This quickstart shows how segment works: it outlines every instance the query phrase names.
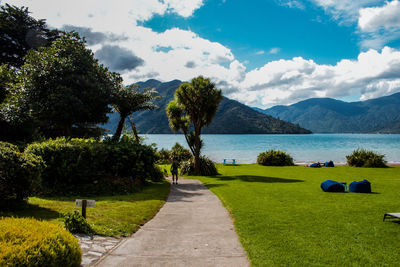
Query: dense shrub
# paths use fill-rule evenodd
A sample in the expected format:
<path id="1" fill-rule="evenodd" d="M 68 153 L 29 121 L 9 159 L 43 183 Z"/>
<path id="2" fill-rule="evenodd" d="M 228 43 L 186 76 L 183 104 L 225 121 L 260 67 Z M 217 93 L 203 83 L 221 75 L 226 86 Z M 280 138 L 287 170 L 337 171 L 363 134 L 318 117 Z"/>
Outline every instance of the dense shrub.
<path id="1" fill-rule="evenodd" d="M 290 166 L 294 165 L 293 158 L 288 154 L 282 151 L 278 150 L 268 150 L 268 151 L 260 153 L 257 158 L 257 163 L 261 165 L 268 166 Z"/>
<path id="2" fill-rule="evenodd" d="M 0 201 L 17 200 L 22 200 L 31 195 L 37 188 L 40 183 L 40 175 L 44 165 L 42 159 L 38 156 L 28 153 L 20 153 L 17 147 L 11 144 L 4 142 L 0 142 Z"/>
<path id="3" fill-rule="evenodd" d="M 91 139 L 70 139 L 60 138 L 39 143 L 35 143 L 28 146 L 25 151 L 41 156 L 46 163 L 46 167 L 42 174 L 42 182 L 44 193 L 50 194 L 54 193 L 61 194 L 74 194 L 81 193 L 85 194 L 110 193 L 120 193 L 131 192 L 133 189 L 134 180 L 139 179 L 143 182 L 147 179 L 152 179 L 152 175 L 156 173 L 154 164 L 157 158 L 154 149 L 150 146 L 139 144 L 132 138 L 128 136 L 123 136 L 118 142 L 109 140 L 107 141 L 99 141 Z M 155 179 L 159 179 L 158 175 Z"/>
<path id="4" fill-rule="evenodd" d="M 174 158 L 179 162 L 187 161 L 193 158 L 192 153 L 187 149 L 178 143 L 177 143 L 169 150 L 165 149 L 161 149 L 158 153 L 161 159 L 157 162 L 160 164 L 167 164 L 171 163 L 172 159 Z"/>
<path id="5" fill-rule="evenodd" d="M 210 176 L 217 175 L 218 173 L 217 169 L 214 162 L 208 158 L 204 156 L 200 156 L 200 175 L 206 176 Z M 182 162 L 180 166 L 180 173 L 183 175 L 194 175 L 195 173 L 194 163 L 193 159 L 190 159 L 190 160 Z"/>
<path id="6" fill-rule="evenodd" d="M 81 250 L 77 239 L 58 225 L 47 222 L 41 222 L 34 219 L 27 219 L 5 218 L 0 220 L 0 266 L 80 266 L 81 258 Z"/>
<path id="7" fill-rule="evenodd" d="M 386 162 L 384 159 L 384 155 L 363 149 L 357 149 L 353 151 L 351 155 L 346 155 L 347 163 L 349 166 L 362 167 L 372 167 L 379 168 L 388 167 L 386 166 Z"/>
<path id="8" fill-rule="evenodd" d="M 94 231 L 84 217 L 77 211 L 73 212 L 75 213 L 71 213 L 63 214 L 64 225 L 67 230 L 72 233 L 82 233 L 91 235 L 94 234 Z"/>

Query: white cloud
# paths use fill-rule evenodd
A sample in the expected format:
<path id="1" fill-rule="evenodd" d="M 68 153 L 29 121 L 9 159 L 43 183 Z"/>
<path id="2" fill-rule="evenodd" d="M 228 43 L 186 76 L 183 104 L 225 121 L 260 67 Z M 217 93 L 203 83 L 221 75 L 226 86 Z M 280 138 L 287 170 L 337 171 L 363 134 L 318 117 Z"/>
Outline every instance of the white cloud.
<path id="1" fill-rule="evenodd" d="M 260 50 L 256 52 L 256 55 L 261 55 L 265 54 L 265 51 L 264 50 Z"/>
<path id="2" fill-rule="evenodd" d="M 269 54 L 275 54 L 279 53 L 281 49 L 277 47 L 273 47 L 275 48 L 271 48 L 269 51 Z"/>
<path id="3" fill-rule="evenodd" d="M 285 6 L 291 8 L 295 8 L 304 10 L 305 9 L 305 5 L 300 1 L 296 0 L 277 0 L 279 5 Z"/>
<path id="4" fill-rule="evenodd" d="M 265 107 L 280 104 L 290 104 L 300 100 L 312 97 L 342 97 L 347 96 L 357 91 L 361 94 L 361 99 L 366 99 L 389 94 L 400 91 L 400 51 L 385 46 L 380 52 L 372 49 L 366 52 L 360 53 L 357 60 L 341 60 L 335 65 L 321 65 L 316 63 L 312 60 L 307 60 L 301 57 L 297 57 L 290 60 L 282 60 L 270 62 L 258 69 L 253 70 L 247 73 L 245 79 L 239 85 L 240 90 L 231 94 L 236 98 L 248 104 Z"/>

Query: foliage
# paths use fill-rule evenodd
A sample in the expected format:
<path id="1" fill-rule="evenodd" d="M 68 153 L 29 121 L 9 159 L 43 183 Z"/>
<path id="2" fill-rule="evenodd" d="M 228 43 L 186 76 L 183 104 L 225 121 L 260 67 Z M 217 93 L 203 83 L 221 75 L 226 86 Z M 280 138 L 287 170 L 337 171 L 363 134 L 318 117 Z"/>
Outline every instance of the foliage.
<path id="1" fill-rule="evenodd" d="M 158 162 L 160 164 L 168 164 L 172 162 L 170 161 L 174 158 L 179 162 L 181 162 L 189 160 L 193 158 L 192 154 L 189 150 L 185 148 L 177 142 L 171 149 L 172 150 L 162 149 L 158 152 L 160 159 Z"/>
<path id="2" fill-rule="evenodd" d="M 377 168 L 383 168 L 388 166 L 386 166 L 386 162 L 384 159 L 384 155 L 363 149 L 357 149 L 352 152 L 352 154 L 346 156 L 348 166 L 362 167 Z"/>
<path id="3" fill-rule="evenodd" d="M 65 229 L 72 233 L 81 233 L 90 235 L 94 234 L 94 231 L 90 225 L 82 215 L 77 211 L 73 212 L 75 213 L 67 213 L 62 215 L 64 223 Z"/>
<path id="4" fill-rule="evenodd" d="M 159 107 L 151 101 L 158 98 L 157 93 L 154 89 L 146 88 L 141 92 L 138 84 L 133 84 L 126 87 L 122 86 L 118 86 L 116 90 L 113 91 L 112 100 L 112 105 L 115 110 L 120 114 L 120 119 L 115 133 L 113 138 L 116 140 L 119 140 L 125 123 L 125 119 L 135 112 L 143 110 L 152 110 Z M 139 142 L 138 134 L 133 120 L 130 116 L 130 121 L 134 135 L 135 135 L 137 142 Z"/>
<path id="5" fill-rule="evenodd" d="M 170 192 L 170 183 L 165 180 L 158 182 L 148 182 L 144 185 L 142 190 L 134 193 L 124 195 L 102 196 L 96 196 L 92 198 L 96 201 L 96 208 L 87 207 L 87 219 L 96 234 L 110 236 L 129 236 L 136 231 L 144 224 L 151 219 L 164 204 Z M 72 213 L 77 209 L 75 206 L 75 199 L 84 198 L 80 196 L 63 197 L 57 196 L 55 197 L 30 197 L 27 203 L 23 203 L 11 210 L 5 211 L 0 209 L 0 217 L 33 217 L 40 220 L 45 220 L 55 224 L 60 224 L 60 214 Z"/>
<path id="6" fill-rule="evenodd" d="M 293 159 L 289 154 L 279 150 L 268 150 L 268 151 L 260 153 L 257 158 L 257 163 L 261 165 L 268 166 L 290 166 L 294 165 Z"/>
<path id="7" fill-rule="evenodd" d="M 204 156 L 200 156 L 200 174 L 204 176 L 213 176 L 218 174 L 218 172 L 214 162 L 208 158 Z M 198 172 L 195 172 L 195 168 L 193 159 L 190 160 L 186 161 L 185 161 L 181 163 L 180 169 L 180 173 L 183 175 L 194 175 Z"/>
<path id="8" fill-rule="evenodd" d="M 252 266 L 397 266 L 399 257 L 399 243 L 397 238 L 399 231 L 399 223 L 382 222 L 383 213 L 398 210 L 399 206 L 398 200 L 400 188 L 400 167 L 367 169 L 344 166 L 316 169 L 300 166 L 278 167 L 268 167 L 255 164 L 245 164 L 232 167 L 218 164 L 218 171 L 222 174 L 215 177 L 189 177 L 199 180 L 217 196 L 230 213 L 240 240 L 247 254 Z M 328 179 L 349 183 L 365 179 L 371 182 L 372 190 L 375 194 L 326 194 L 320 188 L 320 183 Z"/>
<path id="9" fill-rule="evenodd" d="M 76 194 L 80 193 L 85 194 L 89 193 L 94 194 L 106 193 L 111 194 L 132 192 L 136 190 L 135 185 L 137 178 L 143 184 L 146 179 L 152 179 L 153 174 L 158 175 L 154 178 L 159 179 L 158 173 L 154 170 L 155 166 L 156 157 L 154 149 L 150 146 L 138 144 L 134 139 L 128 136 L 123 136 L 120 141 L 116 142 L 111 140 L 99 141 L 92 139 L 70 139 L 60 138 L 53 140 L 52 139 L 39 143 L 35 143 L 28 145 L 25 151 L 41 156 L 46 163 L 46 167 L 43 172 L 42 179 L 43 193 L 48 194 Z"/>
<path id="10" fill-rule="evenodd" d="M 18 200 L 22 200 L 32 195 L 40 184 L 40 175 L 44 165 L 42 159 L 38 156 L 28 153 L 20 153 L 17 147 L 11 144 L 4 142 L 0 142 L 0 201 Z"/>
<path id="11" fill-rule="evenodd" d="M 37 51 L 29 51 L 19 77 L 21 85 L 21 98 L 28 104 L 31 115 L 40 131 L 46 136 L 73 136 L 75 128 L 89 128 L 89 134 L 94 124 L 108 122 L 107 114 L 110 110 L 109 105 L 111 101 L 111 92 L 120 85 L 121 79 L 118 74 L 110 72 L 94 58 L 93 52 L 85 47 L 84 41 L 75 33 L 67 33 L 52 43 L 50 47 L 41 48 Z"/>
<path id="12" fill-rule="evenodd" d="M 184 134 L 189 147 L 194 157 L 195 172 L 200 174 L 200 155 L 202 144 L 200 136 L 202 128 L 210 124 L 217 111 L 218 106 L 222 99 L 222 95 L 221 91 L 215 88 L 215 84 L 210 81 L 210 79 L 201 76 L 192 79 L 190 83 L 182 83 L 179 88 L 175 91 L 174 99 L 168 105 L 166 110 L 171 129 L 175 131 L 181 130 Z M 191 125 L 194 131 L 191 131 Z"/>
<path id="13" fill-rule="evenodd" d="M 30 16 L 29 13 L 28 8 L 24 7 L 19 8 L 15 6 L 11 6 L 6 4 L 0 7 L 0 64 L 7 64 L 14 67 L 21 67 L 24 63 L 24 57 L 30 49 L 36 50 L 40 47 L 50 45 L 50 43 L 58 38 L 60 32 L 56 30 L 51 30 L 47 28 L 45 20 L 41 19 L 37 20 Z"/>
<path id="14" fill-rule="evenodd" d="M 81 250 L 77 239 L 59 226 L 48 222 L 41 222 L 34 219 L 22 218 L 2 218 L 0 221 L 0 266 L 80 266 L 81 260 Z"/>

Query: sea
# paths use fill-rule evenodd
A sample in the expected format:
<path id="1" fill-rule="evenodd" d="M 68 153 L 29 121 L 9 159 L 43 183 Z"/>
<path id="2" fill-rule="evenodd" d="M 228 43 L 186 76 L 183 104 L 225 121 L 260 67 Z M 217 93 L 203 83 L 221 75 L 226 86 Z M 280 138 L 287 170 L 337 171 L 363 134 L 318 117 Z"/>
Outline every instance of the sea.
<path id="1" fill-rule="evenodd" d="M 259 153 L 270 149 L 281 150 L 289 153 L 298 164 L 314 162 L 323 162 L 331 160 L 338 164 L 342 164 L 346 162 L 346 155 L 350 154 L 356 149 L 364 148 L 385 155 L 385 160 L 389 163 L 400 163 L 400 134 L 316 134 L 294 135 L 221 135 L 208 134 L 200 136 L 204 143 L 202 150 L 202 154 L 210 158 L 214 161 L 220 163 L 226 158 L 230 159 L 235 158 L 237 163 L 255 163 Z M 146 134 L 140 136 L 144 137 L 144 143 L 149 144 L 153 144 L 159 149 L 170 149 L 177 142 L 188 148 L 185 138 L 182 134 Z"/>

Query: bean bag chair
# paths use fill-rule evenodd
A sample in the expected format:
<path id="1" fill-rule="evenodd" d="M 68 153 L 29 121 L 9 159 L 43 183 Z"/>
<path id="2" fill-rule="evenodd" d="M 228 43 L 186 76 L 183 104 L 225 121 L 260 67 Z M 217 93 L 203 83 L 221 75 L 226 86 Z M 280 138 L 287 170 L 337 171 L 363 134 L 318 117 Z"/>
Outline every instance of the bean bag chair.
<path id="1" fill-rule="evenodd" d="M 322 167 L 320 166 L 322 165 L 318 162 L 319 163 L 313 163 L 309 165 L 309 167 L 318 168 Z"/>
<path id="2" fill-rule="evenodd" d="M 325 162 L 324 166 L 327 167 L 334 167 L 334 165 L 333 161 L 328 161 L 326 162 Z"/>
<path id="3" fill-rule="evenodd" d="M 345 186 L 341 183 L 331 180 L 327 180 L 321 183 L 321 189 L 325 192 L 345 192 Z"/>
<path id="4" fill-rule="evenodd" d="M 362 193 L 371 193 L 371 185 L 369 181 L 365 179 L 362 181 L 358 181 L 360 182 L 354 181 L 349 185 L 349 192 Z"/>

